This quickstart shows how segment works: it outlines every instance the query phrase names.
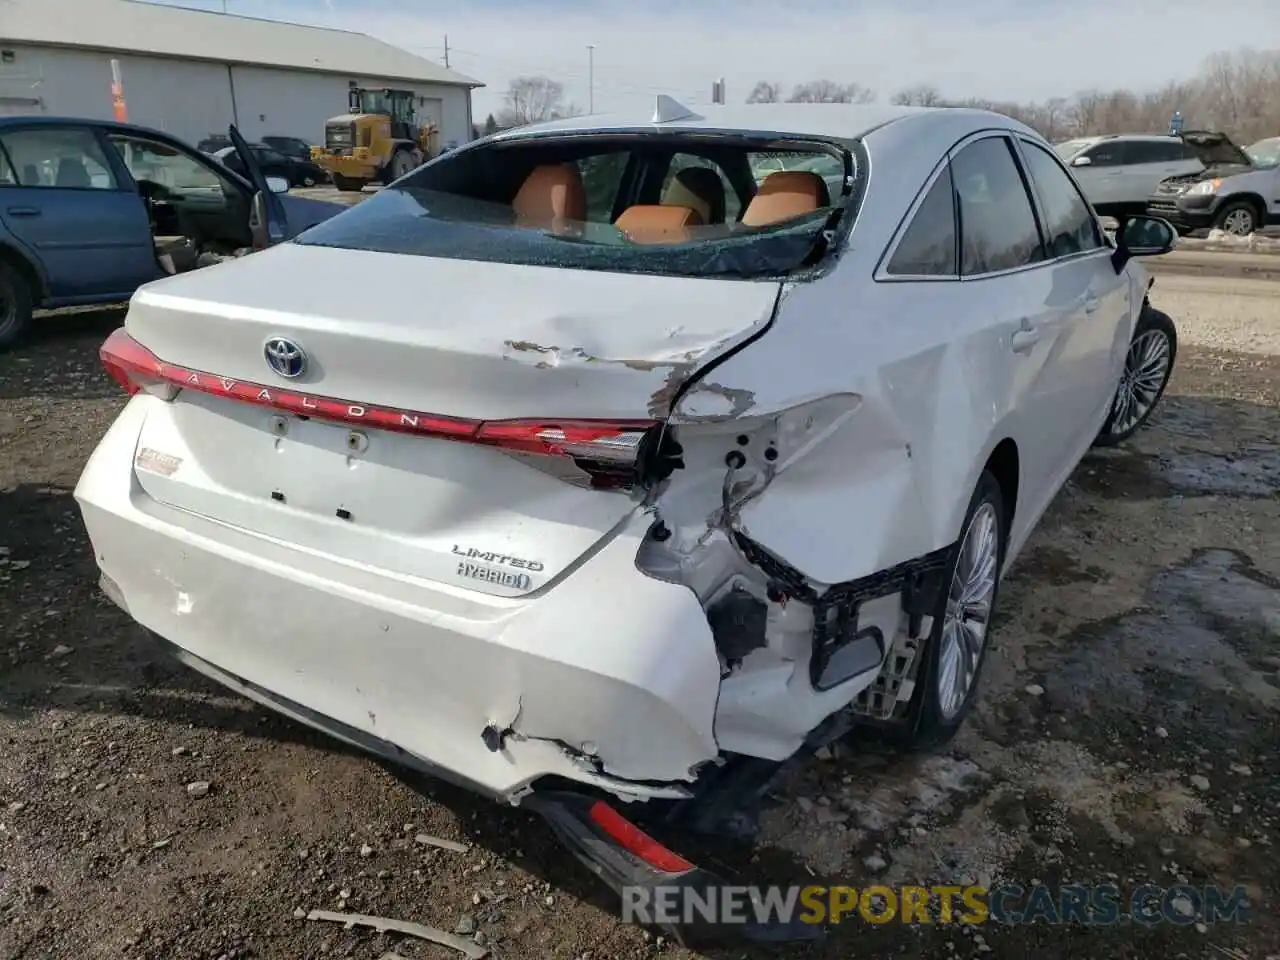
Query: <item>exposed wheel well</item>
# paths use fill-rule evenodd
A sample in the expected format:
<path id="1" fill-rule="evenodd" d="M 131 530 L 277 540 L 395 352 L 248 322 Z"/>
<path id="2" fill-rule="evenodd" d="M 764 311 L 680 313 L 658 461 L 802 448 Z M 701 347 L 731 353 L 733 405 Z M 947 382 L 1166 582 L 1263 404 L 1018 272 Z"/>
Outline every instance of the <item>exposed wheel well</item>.
<path id="1" fill-rule="evenodd" d="M 1011 522 L 1016 508 L 1020 470 L 1018 449 L 1015 442 L 1010 438 L 1005 438 L 993 450 L 986 464 L 986 469 L 990 470 L 1000 485 L 1004 502 L 1006 524 Z"/>
<path id="2" fill-rule="evenodd" d="M 0 260 L 15 269 L 28 285 L 32 295 L 33 305 L 38 306 L 45 296 L 44 287 L 38 274 L 27 259 L 19 253 L 6 245 L 0 243 Z"/>
<path id="3" fill-rule="evenodd" d="M 1257 222 L 1259 227 L 1265 226 L 1267 214 L 1266 203 L 1260 195 L 1249 193 L 1232 194 L 1221 203 L 1219 210 L 1223 209 L 1230 205 L 1243 201 L 1250 204 L 1258 218 Z"/>

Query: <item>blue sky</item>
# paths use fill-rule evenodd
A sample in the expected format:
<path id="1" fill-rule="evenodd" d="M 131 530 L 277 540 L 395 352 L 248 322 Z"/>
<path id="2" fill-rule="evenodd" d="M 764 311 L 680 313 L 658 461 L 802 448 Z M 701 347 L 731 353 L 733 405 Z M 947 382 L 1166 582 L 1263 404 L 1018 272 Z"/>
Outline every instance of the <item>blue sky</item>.
<path id="1" fill-rule="evenodd" d="M 669 93 L 691 104 L 709 101 L 712 82 L 723 75 L 730 100 L 742 100 L 758 78 L 789 84 L 822 78 L 871 86 L 885 99 L 897 88 L 929 82 L 950 95 L 1024 100 L 1041 99 L 1094 87 L 1148 89 L 1193 73 L 1207 54 L 1245 41 L 1258 48 L 1280 48 L 1280 0 L 1231 0 L 1222 9 L 1196 0 L 774 0 L 654 0 L 648 3 L 617 0 L 255 0 L 226 0 L 227 12 L 339 27 L 370 33 L 433 60 L 441 60 L 447 33 L 452 67 L 488 84 L 474 96 L 477 119 L 499 109 L 508 80 L 520 74 L 544 74 L 564 83 L 567 98 L 585 108 L 589 101 L 587 45 L 594 44 L 594 106 L 597 111 L 645 109 L 656 93 Z M 176 0 L 177 5 L 222 10 L 222 0 Z"/>

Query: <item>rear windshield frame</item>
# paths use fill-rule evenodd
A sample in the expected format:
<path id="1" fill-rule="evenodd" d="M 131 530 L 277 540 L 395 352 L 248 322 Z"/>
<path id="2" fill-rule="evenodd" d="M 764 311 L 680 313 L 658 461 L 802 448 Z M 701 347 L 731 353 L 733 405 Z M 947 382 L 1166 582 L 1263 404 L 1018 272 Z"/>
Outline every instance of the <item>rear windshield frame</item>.
<path id="1" fill-rule="evenodd" d="M 824 274 L 836 259 L 861 206 L 868 174 L 867 152 L 860 138 L 835 138 L 787 133 L 708 129 L 656 131 L 651 128 L 606 128 L 588 131 L 512 132 L 478 140 L 438 157 L 370 199 L 299 234 L 290 242 L 343 249 L 451 258 L 494 263 L 534 265 L 624 273 L 748 280 L 805 280 Z M 469 247 L 461 256 L 452 243 L 444 245 L 439 237 L 416 244 L 403 228 L 427 212 L 418 198 L 428 196 L 419 184 L 436 178 L 442 165 L 456 163 L 475 152 L 525 149 L 546 144 L 605 151 L 614 143 L 621 149 L 687 150 L 691 148 L 739 149 L 745 152 L 808 152 L 830 155 L 843 165 L 842 194 L 832 193 L 825 215 L 725 238 L 681 244 L 611 246 L 602 244 L 579 244 L 578 255 L 563 263 L 556 263 L 556 245 L 575 242 L 533 231 L 503 230 L 502 239 L 523 250 L 505 250 L 502 256 L 482 255 Z M 482 242 L 479 233 L 489 228 L 490 243 L 498 239 L 492 227 L 453 221 L 475 235 L 467 239 L 477 248 Z M 378 230 L 395 224 L 399 230 Z"/>

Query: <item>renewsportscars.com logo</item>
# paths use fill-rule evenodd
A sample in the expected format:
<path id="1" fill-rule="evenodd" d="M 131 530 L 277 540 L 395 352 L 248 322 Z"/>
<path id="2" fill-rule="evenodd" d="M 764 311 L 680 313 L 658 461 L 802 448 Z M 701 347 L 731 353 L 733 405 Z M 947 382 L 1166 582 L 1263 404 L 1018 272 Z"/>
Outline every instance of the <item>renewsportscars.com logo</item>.
<path id="1" fill-rule="evenodd" d="M 1177 925 L 1247 921 L 1251 906 L 1244 888 L 1141 885 L 1124 894 L 1117 885 L 1065 885 L 1053 890 L 1045 886 L 1010 885 L 992 887 L 944 885 L 926 886 L 737 886 L 727 885 L 697 888 L 674 885 L 622 888 L 622 918 L 627 922 L 654 925 L 732 924 L 833 924 L 854 920 L 877 924 L 896 922 L 911 924 L 958 923 L 973 925 L 990 922 L 1012 924 L 1042 922 L 1052 924 L 1105 925 L 1132 923 L 1149 926 L 1165 923 Z"/>

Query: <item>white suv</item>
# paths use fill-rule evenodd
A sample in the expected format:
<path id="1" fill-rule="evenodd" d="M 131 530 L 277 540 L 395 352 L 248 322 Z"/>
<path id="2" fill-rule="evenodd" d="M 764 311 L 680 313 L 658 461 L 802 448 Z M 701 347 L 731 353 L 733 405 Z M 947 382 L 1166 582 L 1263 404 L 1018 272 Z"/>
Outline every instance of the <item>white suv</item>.
<path id="1" fill-rule="evenodd" d="M 1071 166 L 1076 179 L 1099 215 L 1114 216 L 1143 212 L 1151 195 L 1160 182 L 1169 177 L 1199 173 L 1204 167 L 1194 150 L 1177 137 L 1149 135 L 1111 135 L 1070 140 L 1056 145 L 1055 150 Z"/>
<path id="2" fill-rule="evenodd" d="M 910 746 L 938 745 L 956 732 L 977 695 L 1000 578 L 1090 444 L 1122 441 L 1150 416 L 1174 367 L 1175 327 L 1147 302 L 1148 277 L 1133 256 L 1168 251 L 1175 233 L 1163 220 L 1137 217 L 1109 241 L 1063 163 L 1032 129 L 987 111 L 788 104 L 708 108 L 701 117 L 662 97 L 654 116 L 583 117 L 515 130 L 450 152 L 333 219 L 267 252 L 143 287 L 101 357 L 132 398 L 88 462 L 76 492 L 109 596 L 192 665 L 236 690 L 369 750 L 545 812 L 584 858 L 666 875 L 691 868 L 622 821 L 614 801 L 750 797 L 739 771 L 771 771 L 800 749 L 831 741 L 851 721 L 881 724 Z M 771 156 L 786 162 L 756 183 Z"/>

